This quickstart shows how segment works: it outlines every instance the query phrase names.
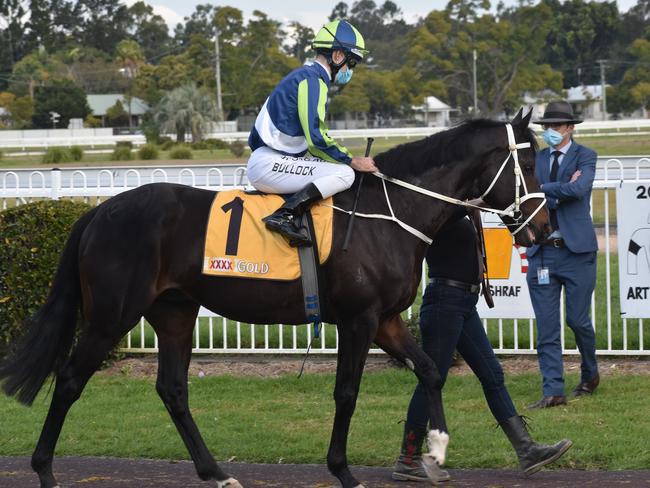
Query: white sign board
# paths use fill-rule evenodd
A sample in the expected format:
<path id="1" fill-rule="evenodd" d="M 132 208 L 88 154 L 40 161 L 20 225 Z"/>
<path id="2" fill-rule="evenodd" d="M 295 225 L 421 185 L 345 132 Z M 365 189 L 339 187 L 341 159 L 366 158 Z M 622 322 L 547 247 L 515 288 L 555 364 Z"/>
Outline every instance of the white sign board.
<path id="1" fill-rule="evenodd" d="M 617 189 L 617 230 L 619 273 L 620 301 L 621 313 L 624 318 L 650 318 L 650 182 L 624 182 Z"/>
<path id="2" fill-rule="evenodd" d="M 513 318 L 522 319 L 535 318 L 526 282 L 526 274 L 528 266 L 525 248 L 515 244 L 510 234 L 497 215 L 482 212 L 481 216 L 483 224 L 488 263 L 488 275 L 495 305 L 492 309 L 488 308 L 482 296 L 479 299 L 477 307 L 480 318 Z"/>

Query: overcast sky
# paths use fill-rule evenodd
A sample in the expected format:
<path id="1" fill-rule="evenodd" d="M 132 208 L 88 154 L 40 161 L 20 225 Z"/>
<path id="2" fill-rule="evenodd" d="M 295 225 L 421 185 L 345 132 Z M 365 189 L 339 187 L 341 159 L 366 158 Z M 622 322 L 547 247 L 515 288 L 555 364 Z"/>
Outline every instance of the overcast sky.
<path id="1" fill-rule="evenodd" d="M 241 9 L 248 19 L 254 10 L 259 10 L 265 13 L 271 18 L 285 23 L 294 20 L 311 27 L 315 30 L 319 29 L 326 21 L 333 8 L 339 0 L 324 1 L 312 0 L 284 0 L 274 1 L 234 0 L 223 2 L 219 2 L 207 0 L 145 0 L 145 2 L 153 6 L 155 12 L 163 17 L 172 31 L 177 23 L 182 22 L 185 16 L 190 16 L 197 4 L 210 3 L 217 5 L 229 5 Z M 447 0 L 393 0 L 402 10 L 405 21 L 412 23 L 433 10 L 441 10 L 447 5 Z M 636 4 L 636 0 L 618 0 L 619 10 L 626 11 L 631 7 Z M 128 5 L 134 4 L 136 0 L 121 0 Z M 505 0 L 506 5 L 516 4 L 515 0 Z M 350 0 L 345 3 L 351 6 L 355 0 Z M 381 0 L 374 0 L 379 5 L 384 2 Z M 494 6 L 498 1 L 492 0 Z"/>

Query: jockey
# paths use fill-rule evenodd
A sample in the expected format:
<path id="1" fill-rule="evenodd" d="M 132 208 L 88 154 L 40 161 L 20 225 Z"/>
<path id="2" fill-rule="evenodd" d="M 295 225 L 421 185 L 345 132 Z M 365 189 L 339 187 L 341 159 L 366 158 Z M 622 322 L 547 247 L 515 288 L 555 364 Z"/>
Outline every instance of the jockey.
<path id="1" fill-rule="evenodd" d="M 264 104 L 257 117 L 248 140 L 252 152 L 247 167 L 248 179 L 255 188 L 266 193 L 292 194 L 278 210 L 263 219 L 267 228 L 283 235 L 294 246 L 310 246 L 312 241 L 302 232 L 300 222 L 302 214 L 314 202 L 350 188 L 355 178 L 354 170 L 365 172 L 377 171 L 373 158 L 353 156 L 349 150 L 335 142 L 328 134 L 326 119 L 328 89 L 331 83 L 344 85 L 352 79 L 353 69 L 366 53 L 363 36 L 346 20 L 335 20 L 323 26 L 311 44 L 317 55 L 315 59 L 289 73 L 275 88 Z"/>

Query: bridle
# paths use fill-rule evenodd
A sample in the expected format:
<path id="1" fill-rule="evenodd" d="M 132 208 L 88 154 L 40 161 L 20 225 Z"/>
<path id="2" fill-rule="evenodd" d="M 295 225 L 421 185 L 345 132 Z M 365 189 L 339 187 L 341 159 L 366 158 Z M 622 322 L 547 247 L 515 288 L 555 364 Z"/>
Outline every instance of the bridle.
<path id="1" fill-rule="evenodd" d="M 490 193 L 511 157 L 513 161 L 513 168 L 515 179 L 515 198 L 513 203 L 501 212 L 494 212 L 512 218 L 514 222 L 506 225 L 513 236 L 523 229 L 534 217 L 542 208 L 546 202 L 545 196 L 543 192 L 539 192 L 529 193 L 519 164 L 518 149 L 531 148 L 531 142 L 521 143 L 517 144 L 513 132 L 512 125 L 508 123 L 505 125 L 508 137 L 508 143 L 509 153 L 502 164 L 486 191 L 479 197 L 482 199 Z M 532 199 L 540 199 L 541 201 L 537 208 L 521 223 L 523 215 L 520 209 L 521 204 Z M 520 198 L 520 189 L 523 185 L 524 195 Z M 510 228 L 519 225 L 514 231 Z"/>
<path id="2" fill-rule="evenodd" d="M 505 225 L 513 236 L 525 228 L 538 212 L 542 209 L 546 202 L 543 192 L 529 193 L 527 189 L 519 163 L 518 150 L 532 147 L 530 142 L 520 143 L 516 142 L 511 124 L 507 123 L 505 126 L 507 131 L 509 152 L 490 184 L 480 198 L 483 199 L 493 188 L 506 167 L 508 161 L 513 160 L 513 170 L 515 178 L 515 195 L 514 202 L 503 210 L 480 206 L 419 187 L 410 183 L 376 172 L 371 174 L 381 179 L 387 204 L 391 215 L 354 213 L 360 217 L 392 220 L 410 233 L 431 245 L 432 239 L 416 229 L 401 221 L 394 214 L 387 191 L 385 183 L 386 181 L 424 195 L 453 204 L 473 208 L 511 218 L 515 222 Z M 540 205 L 524 220 L 520 208 L 522 203 L 534 199 L 541 199 Z M 353 212 L 332 206 L 337 210 L 350 214 Z M 522 185 L 523 187 L 524 195 L 520 196 Z M 511 229 L 518 226 L 515 230 Z"/>

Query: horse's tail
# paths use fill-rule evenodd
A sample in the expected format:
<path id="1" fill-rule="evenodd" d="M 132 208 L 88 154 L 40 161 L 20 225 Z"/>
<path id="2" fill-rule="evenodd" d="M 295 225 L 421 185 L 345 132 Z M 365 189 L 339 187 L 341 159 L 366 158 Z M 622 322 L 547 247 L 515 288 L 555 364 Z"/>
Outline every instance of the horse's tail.
<path id="1" fill-rule="evenodd" d="M 81 217 L 74 225 L 62 253 L 52 286 L 46 301 L 33 316 L 26 320 L 26 329 L 13 350 L 0 365 L 0 381 L 4 380 L 3 389 L 10 396 L 16 395 L 19 401 L 30 406 L 49 374 L 58 370 L 67 358 L 74 338 L 79 314 L 81 295 L 78 259 L 81 236 L 95 214 L 96 208 Z"/>

